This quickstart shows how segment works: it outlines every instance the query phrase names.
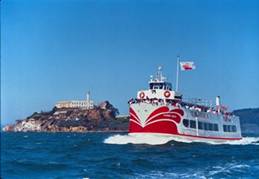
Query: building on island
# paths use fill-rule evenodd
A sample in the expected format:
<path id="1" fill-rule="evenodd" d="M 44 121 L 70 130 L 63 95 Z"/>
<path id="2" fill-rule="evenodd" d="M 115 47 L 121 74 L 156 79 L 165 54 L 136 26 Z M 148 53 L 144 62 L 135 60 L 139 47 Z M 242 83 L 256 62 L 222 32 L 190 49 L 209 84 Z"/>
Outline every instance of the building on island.
<path id="1" fill-rule="evenodd" d="M 60 108 L 78 108 L 93 109 L 94 107 L 94 101 L 90 99 L 90 92 L 88 92 L 86 96 L 86 100 L 77 100 L 61 101 L 57 102 L 57 105 L 56 103 L 55 107 Z"/>

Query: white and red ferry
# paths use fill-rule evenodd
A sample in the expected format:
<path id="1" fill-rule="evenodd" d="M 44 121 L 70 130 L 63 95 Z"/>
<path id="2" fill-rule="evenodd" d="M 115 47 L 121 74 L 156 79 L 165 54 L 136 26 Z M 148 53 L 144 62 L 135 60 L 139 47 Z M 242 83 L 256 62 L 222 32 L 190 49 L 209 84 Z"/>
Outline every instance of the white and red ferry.
<path id="1" fill-rule="evenodd" d="M 241 140 L 242 138 L 239 118 L 231 113 L 226 111 L 226 108 L 221 105 L 219 96 L 216 97 L 216 105 L 214 106 L 204 100 L 198 99 L 188 100 L 184 100 L 183 96 L 178 92 L 173 90 L 171 83 L 163 76 L 160 66 L 154 78 L 152 75 L 149 84 L 149 89 L 138 91 L 137 98 L 133 99 L 133 97 L 129 102 L 130 106 L 129 111 L 130 116 L 129 131 L 129 135 L 143 135 L 168 136 L 176 140 L 204 141 L 205 142 L 209 141 L 216 142 L 223 142 L 237 140 Z"/>

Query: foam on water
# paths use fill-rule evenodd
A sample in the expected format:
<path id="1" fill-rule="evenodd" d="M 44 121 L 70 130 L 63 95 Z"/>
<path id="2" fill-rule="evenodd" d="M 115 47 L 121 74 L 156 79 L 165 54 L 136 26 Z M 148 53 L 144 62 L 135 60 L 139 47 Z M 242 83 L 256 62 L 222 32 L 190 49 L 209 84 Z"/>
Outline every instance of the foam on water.
<path id="1" fill-rule="evenodd" d="M 164 136 L 144 135 L 139 135 L 135 136 L 129 135 L 121 135 L 117 134 L 109 137 L 104 140 L 104 143 L 109 144 L 143 144 L 156 145 L 160 145 L 168 143 L 169 141 L 173 141 L 186 143 L 201 142 L 210 144 L 215 145 L 229 144 L 230 145 L 259 145 L 259 137 L 244 137 L 240 140 L 234 141 L 218 142 L 210 141 L 206 141 L 196 140 L 194 141 L 176 138 L 168 136 Z"/>
<path id="2" fill-rule="evenodd" d="M 243 137 L 241 140 L 237 141 L 232 141 L 228 142 L 228 144 L 235 145 L 259 145 L 259 137 Z"/>
<path id="3" fill-rule="evenodd" d="M 170 137 L 152 136 L 142 135 L 144 136 L 137 136 L 125 135 L 121 135 L 117 134 L 109 137 L 104 140 L 104 143 L 109 144 L 130 144 L 128 143 L 137 144 L 142 144 L 157 145 L 161 145 L 166 143 L 172 140 L 172 138 Z"/>

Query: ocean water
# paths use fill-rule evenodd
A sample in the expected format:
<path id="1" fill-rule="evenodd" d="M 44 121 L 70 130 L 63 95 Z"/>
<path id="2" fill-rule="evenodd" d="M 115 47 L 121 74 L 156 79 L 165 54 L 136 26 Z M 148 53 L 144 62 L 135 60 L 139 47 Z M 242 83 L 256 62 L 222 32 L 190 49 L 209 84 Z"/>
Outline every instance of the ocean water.
<path id="1" fill-rule="evenodd" d="M 254 136 L 246 137 L 240 142 L 220 145 L 211 143 L 188 143 L 185 141 L 168 141 L 171 139 L 141 139 L 128 136 L 126 133 L 24 133 L 1 133 L 1 178 L 69 178 L 106 178 L 166 178 L 259 178 L 259 137 Z"/>

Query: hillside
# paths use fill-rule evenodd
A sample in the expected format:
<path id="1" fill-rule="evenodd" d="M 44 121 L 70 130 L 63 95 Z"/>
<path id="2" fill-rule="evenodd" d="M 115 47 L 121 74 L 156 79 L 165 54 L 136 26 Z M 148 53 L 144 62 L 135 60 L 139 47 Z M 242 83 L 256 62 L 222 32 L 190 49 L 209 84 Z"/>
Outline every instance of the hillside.
<path id="1" fill-rule="evenodd" d="M 246 108 L 248 109 L 244 109 L 234 110 L 233 112 L 234 114 L 240 117 L 240 121 L 243 133 L 259 133 L 259 108 Z"/>

